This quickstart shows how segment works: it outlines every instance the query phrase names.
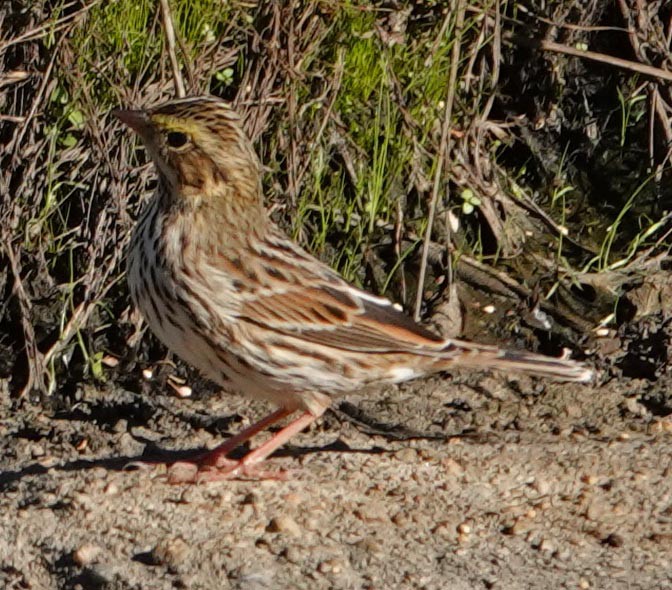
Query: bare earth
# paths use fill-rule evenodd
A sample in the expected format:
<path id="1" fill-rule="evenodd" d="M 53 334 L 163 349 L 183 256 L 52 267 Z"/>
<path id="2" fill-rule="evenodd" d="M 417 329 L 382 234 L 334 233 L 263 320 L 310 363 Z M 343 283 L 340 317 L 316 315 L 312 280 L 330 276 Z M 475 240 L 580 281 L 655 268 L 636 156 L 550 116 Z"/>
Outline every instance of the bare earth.
<path id="1" fill-rule="evenodd" d="M 179 400 L 155 385 L 153 395 L 104 388 L 84 390 L 74 406 L 45 415 L 38 405 L 18 404 L 2 397 L 0 499 L 0 588 L 111 588 L 362 589 L 672 588 L 672 496 L 670 422 L 653 417 L 638 400 L 651 384 L 626 380 L 594 386 L 543 384 L 528 378 L 512 381 L 491 374 L 437 379 L 348 398 L 363 414 L 355 420 L 333 412 L 271 461 L 294 472 L 288 481 L 225 481 L 195 485 L 170 485 L 165 480 L 165 467 L 131 471 L 127 464 L 140 458 L 177 457 L 176 450 L 211 446 L 266 410 L 238 398 L 213 396 L 200 400 Z"/>

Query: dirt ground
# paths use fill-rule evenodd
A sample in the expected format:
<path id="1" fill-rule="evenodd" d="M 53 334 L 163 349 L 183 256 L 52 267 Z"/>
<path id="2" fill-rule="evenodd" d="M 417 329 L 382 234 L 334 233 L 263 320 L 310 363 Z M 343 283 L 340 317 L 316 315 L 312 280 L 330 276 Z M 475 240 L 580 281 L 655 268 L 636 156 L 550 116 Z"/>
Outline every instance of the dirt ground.
<path id="1" fill-rule="evenodd" d="M 175 459 L 181 450 L 211 446 L 265 410 L 233 396 L 206 396 L 201 399 L 179 399 L 160 386 L 148 384 L 149 394 L 102 388 L 83 390 L 74 406 L 45 415 L 38 404 L 3 402 L 0 430 L 0 588 L 103 588 L 107 589 L 234 588 L 242 590 L 300 588 L 374 589 L 395 588 L 453 589 L 492 588 L 672 588 L 672 516 L 671 439 L 672 422 L 654 417 L 642 402 L 651 386 L 647 381 L 622 380 L 594 386 L 547 384 L 527 378 L 513 380 L 491 375 L 457 375 L 351 397 L 271 461 L 293 472 L 288 481 L 225 481 L 193 485 L 169 485 L 164 468 L 129 470 L 128 464 L 139 459 Z"/>

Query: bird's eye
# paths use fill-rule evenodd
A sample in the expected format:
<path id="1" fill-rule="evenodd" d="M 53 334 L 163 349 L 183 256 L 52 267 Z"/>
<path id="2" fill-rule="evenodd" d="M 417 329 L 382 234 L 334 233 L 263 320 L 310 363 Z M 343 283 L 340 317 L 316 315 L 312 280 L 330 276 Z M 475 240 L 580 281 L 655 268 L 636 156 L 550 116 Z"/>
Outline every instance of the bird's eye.
<path id="1" fill-rule="evenodd" d="M 167 143 L 170 148 L 177 149 L 184 147 L 189 141 L 188 135 L 182 132 L 176 131 L 172 131 L 167 134 L 166 139 Z"/>

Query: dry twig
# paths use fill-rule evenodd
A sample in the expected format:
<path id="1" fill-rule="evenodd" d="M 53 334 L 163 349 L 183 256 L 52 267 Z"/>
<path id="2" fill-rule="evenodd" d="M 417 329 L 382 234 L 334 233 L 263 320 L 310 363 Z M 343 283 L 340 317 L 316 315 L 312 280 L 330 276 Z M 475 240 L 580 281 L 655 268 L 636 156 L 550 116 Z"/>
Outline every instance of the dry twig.
<path id="1" fill-rule="evenodd" d="M 672 72 L 641 63 L 631 61 L 601 53 L 580 49 L 552 41 L 542 40 L 539 45 L 543 50 L 556 52 L 588 59 L 628 70 L 670 82 L 672 79 Z"/>
<path id="2" fill-rule="evenodd" d="M 175 31 L 169 5 L 168 0 L 160 0 L 160 4 L 163 18 L 163 22 L 167 46 L 172 68 L 173 78 L 175 86 L 175 90 L 177 97 L 182 98 L 186 96 L 185 88 L 180 69 L 175 47 Z"/>
<path id="3" fill-rule="evenodd" d="M 438 162 L 434 180 L 433 192 L 430 204 L 426 231 L 423 244 L 423 248 L 418 281 L 418 287 L 415 306 L 414 317 L 416 321 L 420 320 L 425 278 L 427 267 L 427 260 L 431 239 L 431 235 L 439 194 L 441 183 L 443 179 L 443 166 L 446 154 L 450 152 L 450 145 L 452 138 L 450 133 L 452 114 L 461 47 L 461 37 L 464 21 L 464 0 L 458 0 L 456 10 L 456 31 L 451 60 L 451 67 L 447 90 L 441 141 L 439 148 Z M 449 13 L 446 18 L 451 18 L 453 13 Z"/>

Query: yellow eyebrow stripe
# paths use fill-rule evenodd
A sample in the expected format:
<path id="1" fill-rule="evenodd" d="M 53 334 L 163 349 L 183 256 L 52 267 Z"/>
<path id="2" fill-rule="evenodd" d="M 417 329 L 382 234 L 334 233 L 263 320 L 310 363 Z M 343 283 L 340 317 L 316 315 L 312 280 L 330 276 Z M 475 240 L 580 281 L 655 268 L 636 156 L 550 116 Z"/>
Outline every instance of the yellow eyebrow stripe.
<path id="1" fill-rule="evenodd" d="M 199 133 L 199 125 L 191 121 L 168 115 L 156 114 L 151 117 L 153 122 L 163 128 L 186 133 L 192 136 Z"/>

